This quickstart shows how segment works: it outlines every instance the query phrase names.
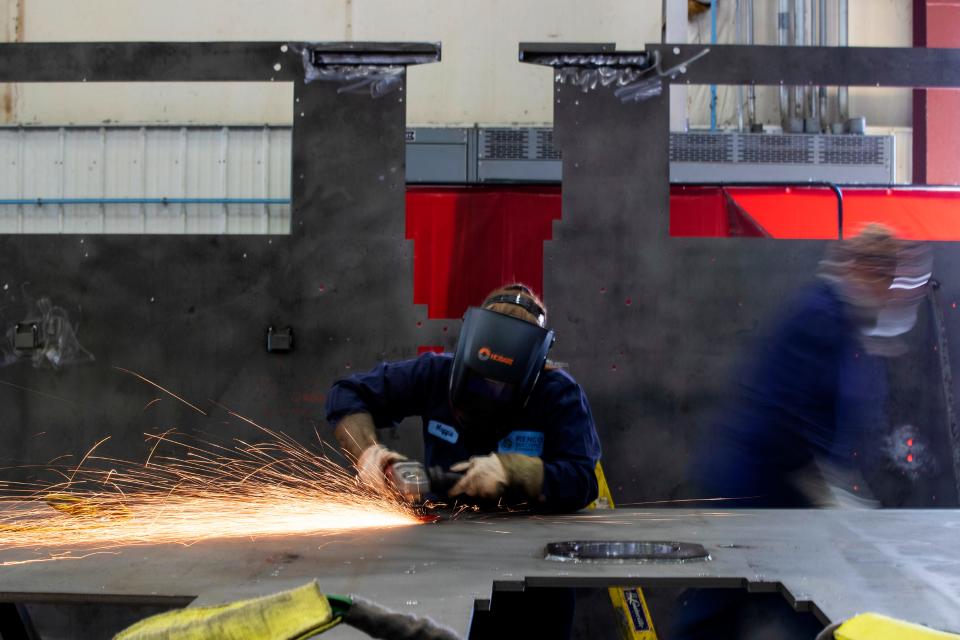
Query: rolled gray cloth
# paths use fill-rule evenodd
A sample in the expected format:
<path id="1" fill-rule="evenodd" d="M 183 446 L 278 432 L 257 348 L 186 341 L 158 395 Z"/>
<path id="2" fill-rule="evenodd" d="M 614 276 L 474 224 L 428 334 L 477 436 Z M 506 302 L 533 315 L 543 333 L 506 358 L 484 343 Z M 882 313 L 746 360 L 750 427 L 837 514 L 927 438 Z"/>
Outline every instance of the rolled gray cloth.
<path id="1" fill-rule="evenodd" d="M 816 640 L 834 640 L 834 631 L 841 626 L 842 622 L 837 622 L 830 625 L 818 634 Z"/>
<path id="2" fill-rule="evenodd" d="M 428 618 L 391 611 L 379 605 L 355 596 L 351 596 L 353 602 L 342 622 L 373 637 L 382 640 L 463 640 L 452 630 L 438 624 Z"/>

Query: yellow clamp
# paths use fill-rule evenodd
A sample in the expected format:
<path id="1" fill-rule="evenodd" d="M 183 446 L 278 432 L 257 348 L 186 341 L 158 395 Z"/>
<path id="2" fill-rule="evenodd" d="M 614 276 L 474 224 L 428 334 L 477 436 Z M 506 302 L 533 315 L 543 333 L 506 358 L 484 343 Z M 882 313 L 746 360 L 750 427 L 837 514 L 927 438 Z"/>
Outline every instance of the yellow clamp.
<path id="1" fill-rule="evenodd" d="M 842 623 L 833 633 L 835 640 L 960 640 L 960 635 L 940 631 L 874 613 L 864 613 L 856 616 Z"/>
<path id="2" fill-rule="evenodd" d="M 270 595 L 221 605 L 180 609 L 159 614 L 143 620 L 114 636 L 114 640 L 305 640 L 325 631 L 340 623 L 343 618 L 335 616 L 330 603 L 314 580 L 300 587 Z"/>

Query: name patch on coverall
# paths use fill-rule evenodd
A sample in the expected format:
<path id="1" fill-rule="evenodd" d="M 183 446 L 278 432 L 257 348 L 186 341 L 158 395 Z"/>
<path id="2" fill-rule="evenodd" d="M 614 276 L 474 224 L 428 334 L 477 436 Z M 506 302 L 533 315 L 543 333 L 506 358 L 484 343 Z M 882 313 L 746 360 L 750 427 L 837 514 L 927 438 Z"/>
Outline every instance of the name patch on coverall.
<path id="1" fill-rule="evenodd" d="M 544 443 L 544 433 L 533 431 L 513 431 L 499 442 L 498 453 L 516 453 L 534 457 L 538 457 L 542 455 Z"/>
<path id="2" fill-rule="evenodd" d="M 449 425 L 440 422 L 432 419 L 428 424 L 428 432 L 433 435 L 454 445 L 458 441 L 459 435 L 458 431 Z"/>

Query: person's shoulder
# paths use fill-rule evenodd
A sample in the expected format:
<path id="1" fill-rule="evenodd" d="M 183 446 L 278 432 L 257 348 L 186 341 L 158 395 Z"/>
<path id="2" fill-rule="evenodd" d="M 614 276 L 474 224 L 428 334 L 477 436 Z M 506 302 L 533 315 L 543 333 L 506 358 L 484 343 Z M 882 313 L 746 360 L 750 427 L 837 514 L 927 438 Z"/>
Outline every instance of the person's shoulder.
<path id="1" fill-rule="evenodd" d="M 453 354 L 445 352 L 426 351 L 417 356 L 416 360 L 435 362 L 453 361 Z"/>
<path id="2" fill-rule="evenodd" d="M 381 369 L 391 370 L 398 373 L 400 372 L 421 373 L 428 372 L 436 372 L 444 370 L 448 370 L 452 362 L 452 355 L 447 353 L 425 352 L 414 357 L 400 360 L 383 360 L 378 364 Z"/>
<path id="3" fill-rule="evenodd" d="M 807 286 L 799 292 L 794 301 L 793 310 L 795 315 L 808 318 L 818 317 L 825 320 L 840 321 L 844 317 L 842 301 L 833 284 L 820 280 Z"/>
<path id="4" fill-rule="evenodd" d="M 428 351 L 419 355 L 414 360 L 408 361 L 417 367 L 421 367 L 433 371 L 448 371 L 452 365 L 453 359 L 453 354 Z"/>
<path id="5" fill-rule="evenodd" d="M 800 291 L 789 308 L 780 325 L 780 334 L 791 339 L 806 340 L 821 343 L 830 343 L 843 340 L 850 330 L 850 322 L 844 309 L 844 303 L 832 284 L 821 280 L 811 284 Z"/>
<path id="6" fill-rule="evenodd" d="M 556 393 L 576 391 L 581 391 L 581 387 L 567 370 L 559 367 L 547 367 L 542 373 L 540 379 L 545 390 Z"/>

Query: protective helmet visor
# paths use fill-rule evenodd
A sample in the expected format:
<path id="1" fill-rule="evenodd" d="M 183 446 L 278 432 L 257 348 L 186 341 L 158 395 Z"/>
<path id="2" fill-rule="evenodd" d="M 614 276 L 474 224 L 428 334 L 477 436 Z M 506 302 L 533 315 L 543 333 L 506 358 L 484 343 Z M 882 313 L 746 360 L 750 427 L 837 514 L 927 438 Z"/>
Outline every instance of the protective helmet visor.
<path id="1" fill-rule="evenodd" d="M 520 319 L 485 309 L 472 307 L 467 310 L 454 359 L 450 381 L 450 399 L 453 412 L 463 427 L 488 429 L 491 435 L 508 426 L 510 418 L 526 405 L 546 361 L 548 352 L 554 341 L 554 332 Z"/>

